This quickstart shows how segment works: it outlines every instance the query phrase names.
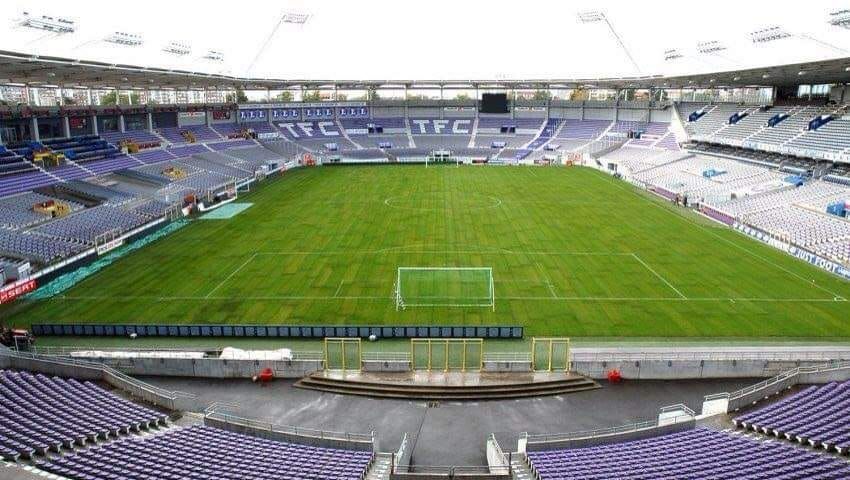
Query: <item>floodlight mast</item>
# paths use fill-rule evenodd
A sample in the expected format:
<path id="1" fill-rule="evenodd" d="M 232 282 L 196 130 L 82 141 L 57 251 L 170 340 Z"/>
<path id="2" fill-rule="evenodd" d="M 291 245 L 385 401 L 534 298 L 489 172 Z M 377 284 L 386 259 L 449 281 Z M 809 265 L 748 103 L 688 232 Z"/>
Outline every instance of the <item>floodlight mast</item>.
<path id="1" fill-rule="evenodd" d="M 641 69 L 618 33 L 617 33 L 612 24 L 603 11 L 585 11 L 578 13 L 577 17 L 579 22 L 587 24 L 604 22 L 615 39 L 639 75 L 641 73 Z"/>
<path id="2" fill-rule="evenodd" d="M 834 11 L 829 14 L 829 24 L 835 26 L 847 29 L 850 29 L 850 10 L 847 9 L 843 10 Z"/>
<path id="3" fill-rule="evenodd" d="M 303 27 L 309 20 L 312 16 L 312 14 L 295 12 L 284 12 L 260 48 L 246 70 L 246 74 L 250 74 L 250 73 L 261 56 L 265 51 L 279 29 L 282 25 L 286 24 L 299 25 Z"/>
<path id="4" fill-rule="evenodd" d="M 806 33 L 792 33 L 787 31 L 781 27 L 777 26 L 773 26 L 763 29 L 754 31 L 750 33 L 751 38 L 753 43 L 768 43 L 788 38 L 795 37 L 811 41 L 820 45 L 834 50 L 842 54 L 850 54 L 850 50 L 840 47 L 818 39 Z"/>
<path id="5" fill-rule="evenodd" d="M 187 43 L 175 41 L 170 41 L 162 50 L 163 52 L 170 53 L 174 55 L 181 56 L 189 55 L 192 51 L 191 46 Z"/>
<path id="6" fill-rule="evenodd" d="M 683 58 L 683 54 L 677 49 L 669 49 L 664 51 L 664 60 L 670 62 L 678 59 Z"/>
<path id="7" fill-rule="evenodd" d="M 56 16 L 43 15 L 37 16 L 25 11 L 17 22 L 19 26 L 46 31 L 57 34 L 75 33 L 76 29 L 76 22 L 70 19 Z"/>
<path id="8" fill-rule="evenodd" d="M 114 32 L 103 39 L 106 42 L 126 46 L 140 46 L 144 44 L 144 41 L 141 35 L 124 32 Z"/>

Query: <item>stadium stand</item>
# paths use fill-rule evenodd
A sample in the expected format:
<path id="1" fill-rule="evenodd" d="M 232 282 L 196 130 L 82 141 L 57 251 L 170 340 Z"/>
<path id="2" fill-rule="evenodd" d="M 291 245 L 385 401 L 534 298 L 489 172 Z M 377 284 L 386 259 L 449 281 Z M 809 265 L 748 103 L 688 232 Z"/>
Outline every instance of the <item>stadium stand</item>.
<path id="1" fill-rule="evenodd" d="M 90 208 L 35 228 L 32 231 L 41 235 L 69 242 L 74 241 L 94 245 L 96 239 L 105 234 L 122 234 L 139 227 L 148 222 L 145 217 L 119 208 L 106 205 Z"/>
<path id="2" fill-rule="evenodd" d="M 372 459 L 372 452 L 315 447 L 263 439 L 202 426 L 173 429 L 159 435 L 142 438 L 125 438 L 103 446 L 60 458 L 35 462 L 39 469 L 76 480 L 104 480 L 114 478 L 123 478 L 131 480 L 147 480 L 152 473 L 159 472 L 171 479 L 187 478 L 208 479 L 266 479 L 295 478 L 307 480 L 362 480 Z"/>
<path id="3" fill-rule="evenodd" d="M 157 130 L 157 133 L 164 139 L 173 144 L 178 144 L 202 142 L 222 140 L 222 137 L 212 129 L 204 125 L 197 125 L 195 126 L 190 126 L 163 128 Z"/>
<path id="4" fill-rule="evenodd" d="M 632 479 L 673 478 L 704 479 L 735 478 L 739 479 L 774 478 L 840 479 L 850 477 L 850 466 L 845 461 L 820 455 L 779 443 L 764 442 L 704 428 L 696 429 L 642 440 L 585 448 L 527 452 L 528 460 L 539 480 L 570 479 L 598 480 L 615 478 L 623 480 Z"/>
<path id="5" fill-rule="evenodd" d="M 62 215 L 77 211 L 84 207 L 80 204 L 69 201 L 62 201 L 48 196 L 33 192 L 29 192 L 0 199 L 0 227 L 14 230 L 35 225 L 47 221 L 54 215 Z M 39 212 L 38 206 L 46 207 Z M 64 204 L 65 208 L 58 205 L 59 203 Z M 56 205 L 56 209 L 48 208 Z"/>
<path id="6" fill-rule="evenodd" d="M 35 453 L 45 455 L 49 449 L 58 453 L 62 448 L 70 448 L 99 440 L 104 440 L 134 431 L 136 432 L 167 423 L 166 415 L 152 411 L 112 394 L 89 382 L 79 382 L 73 379 L 50 378 L 40 374 L 35 375 L 25 372 L 0 371 L 0 409 L 4 412 L 0 417 L 0 452 L 6 460 L 15 460 L 19 457 L 32 458 Z"/>
<path id="7" fill-rule="evenodd" d="M 13 232 L 0 229 L 0 254 L 17 258 L 29 260 L 44 265 L 48 265 L 56 260 L 72 256 L 86 250 L 88 246 L 75 241 L 68 241 L 44 236 L 29 232 Z"/>
<path id="8" fill-rule="evenodd" d="M 831 382 L 822 386 L 812 386 L 769 405 L 736 417 L 733 422 L 736 426 L 815 446 L 846 452 L 850 444 L 850 425 L 846 420 L 846 412 L 850 404 L 850 382 Z"/>

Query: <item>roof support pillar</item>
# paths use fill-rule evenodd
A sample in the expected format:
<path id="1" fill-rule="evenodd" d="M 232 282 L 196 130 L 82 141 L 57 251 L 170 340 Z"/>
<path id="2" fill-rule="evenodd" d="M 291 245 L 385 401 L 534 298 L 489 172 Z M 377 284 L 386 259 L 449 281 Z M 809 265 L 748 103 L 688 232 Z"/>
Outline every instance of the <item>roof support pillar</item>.
<path id="1" fill-rule="evenodd" d="M 33 141 L 40 141 L 40 136 L 38 128 L 38 121 L 37 117 L 33 116 L 30 120 L 31 137 Z"/>

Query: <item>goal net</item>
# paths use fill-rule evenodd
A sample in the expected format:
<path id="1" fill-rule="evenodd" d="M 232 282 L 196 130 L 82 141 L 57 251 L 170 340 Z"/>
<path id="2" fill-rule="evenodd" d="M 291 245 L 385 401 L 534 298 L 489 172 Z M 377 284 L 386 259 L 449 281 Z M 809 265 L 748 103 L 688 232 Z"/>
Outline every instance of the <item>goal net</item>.
<path id="1" fill-rule="evenodd" d="M 492 269 L 488 267 L 398 267 L 395 294 L 397 311 L 411 307 L 482 307 L 495 308 L 494 287 Z"/>

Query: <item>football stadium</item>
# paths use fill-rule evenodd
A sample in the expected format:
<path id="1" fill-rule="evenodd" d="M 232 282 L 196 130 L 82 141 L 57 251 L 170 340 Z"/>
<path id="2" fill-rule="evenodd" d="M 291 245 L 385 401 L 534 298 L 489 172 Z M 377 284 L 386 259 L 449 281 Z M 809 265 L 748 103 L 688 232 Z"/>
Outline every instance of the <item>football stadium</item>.
<path id="1" fill-rule="evenodd" d="M 96 1 L 74 5 L 49 0 L 5 5 L 0 33 L 0 480 L 285 480 L 850 479 L 850 4 L 824 0 L 796 6 L 792 14 L 773 4 L 716 0 L 696 20 L 676 3 L 660 0 L 635 5 L 607 0 L 591 5 L 533 0 L 522 6 L 500 2 L 272 2 L 225 8 L 194 2 L 116 6 Z"/>

